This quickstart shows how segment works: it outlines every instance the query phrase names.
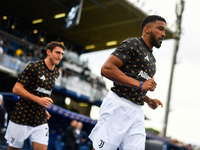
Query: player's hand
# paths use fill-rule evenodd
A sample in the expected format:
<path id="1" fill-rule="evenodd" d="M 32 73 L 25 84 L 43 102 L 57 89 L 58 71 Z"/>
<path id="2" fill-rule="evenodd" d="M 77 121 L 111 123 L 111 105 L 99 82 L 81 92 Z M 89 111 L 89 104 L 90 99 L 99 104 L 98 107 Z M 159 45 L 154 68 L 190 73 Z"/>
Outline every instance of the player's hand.
<path id="1" fill-rule="evenodd" d="M 41 97 L 38 102 L 39 104 L 47 108 L 48 107 L 50 107 L 52 105 L 53 101 L 51 98 L 47 97 Z"/>
<path id="2" fill-rule="evenodd" d="M 156 87 L 157 83 L 154 81 L 154 77 L 153 77 L 150 79 L 145 81 L 142 85 L 141 90 L 146 91 L 154 91 Z"/>
<path id="3" fill-rule="evenodd" d="M 49 120 L 51 116 L 47 110 L 46 111 L 47 120 Z"/>
<path id="4" fill-rule="evenodd" d="M 156 99 L 150 99 L 146 102 L 150 108 L 155 109 L 159 106 L 163 107 L 163 105 L 161 101 Z"/>

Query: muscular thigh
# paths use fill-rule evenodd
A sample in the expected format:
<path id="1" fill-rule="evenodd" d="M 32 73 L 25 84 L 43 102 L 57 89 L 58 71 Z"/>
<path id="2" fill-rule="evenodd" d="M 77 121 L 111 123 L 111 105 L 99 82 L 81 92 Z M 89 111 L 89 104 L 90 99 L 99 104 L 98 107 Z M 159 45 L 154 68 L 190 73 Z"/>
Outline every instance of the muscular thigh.
<path id="1" fill-rule="evenodd" d="M 21 148 L 16 148 L 8 146 L 7 150 L 21 150 Z"/>
<path id="2" fill-rule="evenodd" d="M 33 150 L 47 150 L 47 145 L 41 144 L 36 142 L 32 142 L 33 148 Z"/>
<path id="3" fill-rule="evenodd" d="M 40 144 L 43 145 L 48 145 L 49 135 L 49 129 L 48 124 L 45 124 L 41 125 L 35 128 L 35 131 L 31 134 L 29 138 L 32 144 L 33 143 L 38 143 L 40 146 Z M 42 148 L 41 150 L 43 150 Z"/>
<path id="4" fill-rule="evenodd" d="M 5 137 L 9 146 L 9 150 L 14 150 L 14 149 L 18 150 L 18 149 L 20 150 L 23 146 L 25 139 L 27 139 L 29 136 L 32 130 L 27 126 L 23 125 L 21 125 L 14 123 L 10 121 L 7 129 Z"/>

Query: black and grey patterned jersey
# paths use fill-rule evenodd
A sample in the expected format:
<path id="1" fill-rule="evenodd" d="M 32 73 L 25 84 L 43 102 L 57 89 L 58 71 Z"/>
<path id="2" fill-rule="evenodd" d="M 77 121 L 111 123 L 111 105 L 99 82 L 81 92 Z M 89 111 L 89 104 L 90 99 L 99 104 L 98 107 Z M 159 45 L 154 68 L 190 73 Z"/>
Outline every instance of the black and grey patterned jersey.
<path id="1" fill-rule="evenodd" d="M 49 70 L 44 61 L 43 59 L 42 61 L 32 62 L 29 64 L 27 66 L 23 71 L 21 75 L 17 80 L 17 82 L 19 82 L 23 84 L 25 89 L 29 92 L 37 96 L 42 97 L 49 97 L 55 85 L 55 81 L 58 77 L 59 76 L 59 72 L 57 68 L 55 67 L 54 71 Z M 11 116 L 11 121 L 22 125 L 35 126 L 37 126 L 42 124 L 47 123 L 47 118 L 46 116 L 45 107 L 44 107 L 33 101 L 22 98 L 21 97 L 17 103 Z"/>
<path id="2" fill-rule="evenodd" d="M 122 42 L 116 49 L 116 50 L 111 54 L 117 57 L 123 62 L 123 66 L 119 69 L 126 75 L 139 81 L 146 81 L 147 79 L 151 79 L 154 75 L 156 71 L 156 61 L 152 53 L 152 49 L 151 51 L 141 37 L 139 38 L 130 37 Z M 114 92 L 115 92 L 118 96 L 123 97 L 135 103 L 140 105 L 144 105 L 144 98 L 147 92 L 142 91 L 137 88 L 130 88 L 114 82 L 114 86 L 110 89 Z"/>

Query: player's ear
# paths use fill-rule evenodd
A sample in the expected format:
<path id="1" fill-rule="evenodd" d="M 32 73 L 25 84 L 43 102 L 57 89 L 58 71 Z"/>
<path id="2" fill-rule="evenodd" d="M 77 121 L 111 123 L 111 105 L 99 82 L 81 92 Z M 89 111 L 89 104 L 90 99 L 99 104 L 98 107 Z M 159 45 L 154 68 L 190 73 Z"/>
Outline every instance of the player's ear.
<path id="1" fill-rule="evenodd" d="M 51 51 L 52 50 L 48 49 L 46 50 L 47 56 L 50 55 Z"/>
<path id="2" fill-rule="evenodd" d="M 147 35 L 148 34 L 152 31 L 151 30 L 150 27 L 146 25 L 144 28 L 144 29 Z"/>

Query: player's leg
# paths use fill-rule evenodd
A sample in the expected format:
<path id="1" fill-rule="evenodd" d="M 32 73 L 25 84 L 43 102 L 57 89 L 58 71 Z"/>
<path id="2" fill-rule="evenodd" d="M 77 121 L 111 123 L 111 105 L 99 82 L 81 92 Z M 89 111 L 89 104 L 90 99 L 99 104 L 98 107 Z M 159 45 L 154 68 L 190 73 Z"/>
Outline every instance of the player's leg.
<path id="1" fill-rule="evenodd" d="M 32 133 L 29 138 L 31 143 L 32 143 L 33 147 L 33 150 L 47 150 L 48 143 L 49 137 L 49 129 L 48 124 L 44 124 L 40 125 L 36 127 L 34 127 L 34 131 Z"/>
<path id="2" fill-rule="evenodd" d="M 133 118 L 134 122 L 127 132 L 127 134 L 125 135 L 123 140 L 120 146 L 120 149 L 133 150 L 144 150 L 145 148 L 146 133 L 145 132 L 144 115 L 142 108 L 135 108 L 135 113 L 133 115 L 138 117 Z"/>
<path id="3" fill-rule="evenodd" d="M 126 100 L 126 102 L 119 97 L 114 93 L 111 90 L 108 95 L 104 100 L 102 105 L 101 105 L 99 118 L 97 123 L 90 134 L 89 137 L 91 139 L 94 149 L 97 150 L 106 149 L 111 150 L 115 150 L 118 148 L 127 132 L 134 122 L 136 117 L 135 116 L 135 105 L 137 106 L 138 105 L 134 104 L 130 101 Z M 138 106 L 139 107 L 141 108 L 141 106 Z"/>
<path id="4" fill-rule="evenodd" d="M 120 149 L 121 150 L 125 150 L 123 149 L 130 150 L 145 150 L 145 139 L 146 139 L 144 134 L 139 134 L 141 133 L 130 136 L 127 138 L 126 139 L 122 144 L 121 142 Z"/>
<path id="5" fill-rule="evenodd" d="M 10 121 L 9 122 L 8 127 L 6 131 L 5 138 L 7 140 L 8 146 L 8 150 L 21 150 L 22 146 L 23 148 L 24 141 L 28 138 L 29 134 L 29 130 L 28 130 L 27 126 L 17 124 Z"/>
<path id="6" fill-rule="evenodd" d="M 89 136 L 92 142 L 93 150 L 102 150 L 100 149 L 116 150 L 117 148 L 117 144 L 119 144 L 120 139 L 117 134 L 116 128 L 120 128 L 116 126 L 120 125 L 118 123 L 114 128 L 111 124 L 116 123 L 112 120 L 115 119 L 115 113 L 121 105 L 118 104 L 116 99 L 109 95 L 104 99 L 104 100 L 102 105 L 101 105 L 99 117 L 97 124 L 95 126 Z M 112 94 L 114 92 L 108 92 Z M 109 139 L 107 138 L 108 136 L 109 138 Z"/>
<path id="7" fill-rule="evenodd" d="M 33 148 L 33 150 L 47 150 L 47 145 L 42 144 L 34 142 L 32 142 Z"/>
<path id="8" fill-rule="evenodd" d="M 7 150 L 21 150 L 21 148 L 16 148 L 8 146 Z"/>

